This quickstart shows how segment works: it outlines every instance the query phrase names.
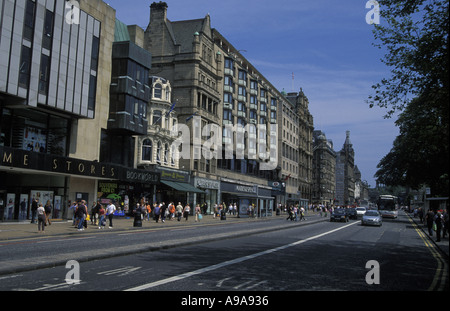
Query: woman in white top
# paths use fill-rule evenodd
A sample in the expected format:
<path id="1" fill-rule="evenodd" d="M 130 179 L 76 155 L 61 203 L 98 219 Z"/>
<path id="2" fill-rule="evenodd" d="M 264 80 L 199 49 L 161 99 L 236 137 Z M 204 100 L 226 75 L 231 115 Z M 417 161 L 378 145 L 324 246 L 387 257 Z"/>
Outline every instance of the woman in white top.
<path id="1" fill-rule="evenodd" d="M 42 203 L 39 203 L 39 206 L 37 210 L 38 220 L 38 232 L 42 231 L 43 233 L 44 231 L 46 219 L 45 210 Z"/>
<path id="2" fill-rule="evenodd" d="M 183 215 L 186 221 L 188 220 L 188 218 L 190 211 L 190 205 L 188 204 L 187 203 L 183 211 Z"/>

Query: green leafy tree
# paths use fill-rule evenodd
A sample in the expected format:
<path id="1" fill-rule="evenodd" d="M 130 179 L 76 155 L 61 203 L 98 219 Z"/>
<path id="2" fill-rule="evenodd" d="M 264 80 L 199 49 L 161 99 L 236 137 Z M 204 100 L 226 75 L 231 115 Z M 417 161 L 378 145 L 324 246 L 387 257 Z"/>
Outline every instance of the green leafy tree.
<path id="1" fill-rule="evenodd" d="M 380 5 L 381 23 L 375 26 L 374 35 L 377 42 L 374 46 L 386 48 L 387 53 L 382 60 L 391 70 L 391 76 L 372 86 L 375 93 L 368 98 L 369 107 L 379 106 L 387 110 L 386 118 L 392 117 L 396 112 L 401 112 L 396 124 L 400 130 L 400 134 L 396 139 L 390 153 L 381 160 L 375 177 L 382 183 L 389 185 L 399 184 L 416 188 L 423 184 L 430 185 L 435 193 L 448 193 L 448 181 L 449 105 L 448 44 L 449 16 L 449 1 L 425 0 L 381 0 Z"/>

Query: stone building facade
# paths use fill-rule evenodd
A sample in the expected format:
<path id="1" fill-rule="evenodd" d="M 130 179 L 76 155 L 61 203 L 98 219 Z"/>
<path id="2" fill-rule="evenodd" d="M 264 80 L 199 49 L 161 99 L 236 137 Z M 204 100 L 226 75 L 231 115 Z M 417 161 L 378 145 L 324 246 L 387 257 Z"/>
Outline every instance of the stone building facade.
<path id="1" fill-rule="evenodd" d="M 314 153 L 313 164 L 313 203 L 327 206 L 331 206 L 334 202 L 336 191 L 335 187 L 336 183 L 336 153 L 333 148 L 333 144 L 331 140 L 327 140 L 325 133 L 319 130 L 315 130 L 313 133 L 313 149 Z"/>
<path id="2" fill-rule="evenodd" d="M 350 131 L 346 131 L 346 139 L 341 150 L 337 152 L 336 165 L 336 199 L 335 204 L 340 205 L 350 205 L 354 204 L 355 200 L 355 177 L 354 170 L 355 166 L 354 161 L 355 153 L 352 144 L 350 140 Z"/>
<path id="3" fill-rule="evenodd" d="M 180 21 L 170 21 L 167 17 L 167 4 L 163 2 L 155 3 L 150 6 L 150 21 L 145 32 L 144 46 L 152 55 L 152 74 L 159 75 L 171 81 L 178 119 L 180 123 L 188 125 L 192 135 L 189 159 L 180 158 L 179 167 L 192 173 L 194 186 L 213 185 L 211 189 L 204 189 L 206 193 L 213 193 L 219 202 L 238 203 L 245 211 L 252 203 L 261 211 L 273 210 L 276 203 L 301 203 L 305 206 L 311 200 L 312 168 L 312 137 L 313 121 L 308 109 L 308 102 L 305 94 L 297 94 L 290 99 L 284 93 L 280 92 L 216 29 L 212 29 L 209 15 L 199 19 Z M 208 159 L 195 142 L 194 132 L 207 126 L 216 129 L 220 136 L 217 148 L 210 148 L 214 156 Z M 195 201 L 207 201 L 210 206 L 215 202 L 206 196 L 199 194 Z M 200 137 L 201 145 L 210 140 L 213 135 L 207 133 Z M 241 140 L 237 128 L 241 126 L 247 130 Z M 271 169 L 260 169 L 271 161 Z M 281 133 L 285 131 L 284 139 Z"/>

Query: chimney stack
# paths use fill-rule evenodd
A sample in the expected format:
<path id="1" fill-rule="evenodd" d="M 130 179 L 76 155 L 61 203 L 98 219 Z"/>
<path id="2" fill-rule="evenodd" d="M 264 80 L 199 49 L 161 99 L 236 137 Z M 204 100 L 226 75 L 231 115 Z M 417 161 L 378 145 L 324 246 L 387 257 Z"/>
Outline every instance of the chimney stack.
<path id="1" fill-rule="evenodd" d="M 153 2 L 150 7 L 150 21 L 159 19 L 165 21 L 167 18 L 167 10 L 168 6 L 166 2 L 159 1 L 161 2 Z"/>

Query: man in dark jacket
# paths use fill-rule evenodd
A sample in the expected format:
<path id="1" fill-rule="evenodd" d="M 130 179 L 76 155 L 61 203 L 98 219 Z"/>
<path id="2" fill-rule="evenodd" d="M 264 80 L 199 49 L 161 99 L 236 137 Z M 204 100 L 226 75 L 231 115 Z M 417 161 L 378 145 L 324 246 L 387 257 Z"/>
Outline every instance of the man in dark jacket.
<path id="1" fill-rule="evenodd" d="M 435 217 L 433 210 L 430 208 L 427 213 L 425 218 L 427 225 L 429 235 L 431 236 L 433 235 L 433 231 L 432 229 L 434 221 L 434 215 Z"/>
<path id="2" fill-rule="evenodd" d="M 32 201 L 31 209 L 32 215 L 31 223 L 36 223 L 36 217 L 38 206 L 38 204 L 37 199 L 33 198 Z"/>

